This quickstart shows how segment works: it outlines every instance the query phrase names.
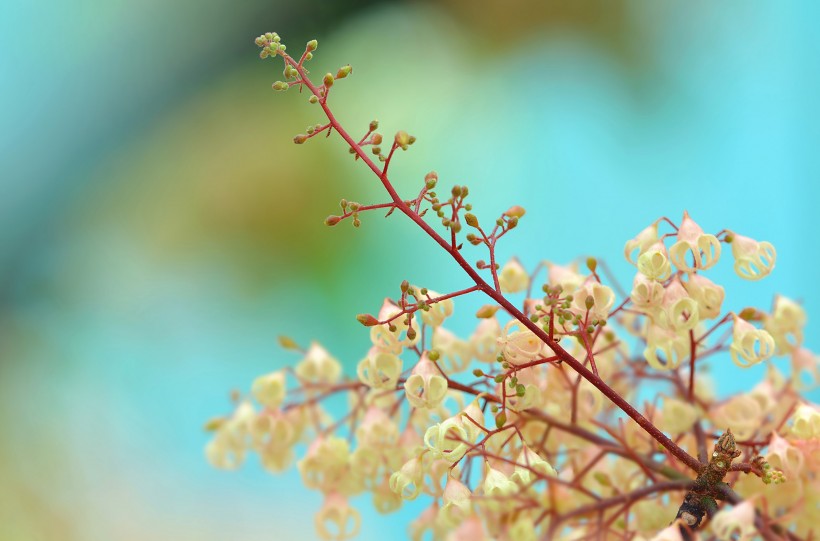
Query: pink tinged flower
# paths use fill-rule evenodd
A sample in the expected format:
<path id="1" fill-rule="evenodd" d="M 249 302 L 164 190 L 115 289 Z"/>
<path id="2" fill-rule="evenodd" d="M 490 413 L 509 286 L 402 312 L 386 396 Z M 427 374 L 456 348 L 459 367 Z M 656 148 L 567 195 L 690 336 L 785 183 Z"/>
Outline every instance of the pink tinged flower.
<path id="1" fill-rule="evenodd" d="M 662 530 L 652 537 L 650 541 L 683 541 L 680 531 L 680 527 L 677 523 L 673 523 L 673 524 Z"/>
<path id="2" fill-rule="evenodd" d="M 413 407 L 430 409 L 438 406 L 444 400 L 448 388 L 447 381 L 435 365 L 430 361 L 425 352 L 420 359 L 405 382 L 404 386 L 407 399 Z"/>
<path id="3" fill-rule="evenodd" d="M 424 472 L 421 458 L 413 458 L 403 465 L 399 471 L 392 474 L 389 481 L 390 489 L 404 500 L 411 501 L 417 498 L 423 488 Z"/>
<path id="4" fill-rule="evenodd" d="M 402 371 L 403 362 L 399 357 L 391 353 L 381 351 L 375 347 L 370 350 L 367 356 L 357 365 L 357 374 L 361 382 L 374 389 L 386 389 L 395 388 L 397 382 Z"/>
<path id="5" fill-rule="evenodd" d="M 794 383 L 798 390 L 804 391 L 815 388 L 820 382 L 820 358 L 806 348 L 801 347 L 795 349 L 792 353 L 791 358 L 791 362 L 794 375 Z"/>
<path id="6" fill-rule="evenodd" d="M 735 506 L 730 509 L 725 508 L 716 514 L 711 523 L 710 527 L 713 533 L 720 539 L 733 539 L 740 541 L 754 539 L 757 534 L 757 531 L 754 525 L 755 513 L 754 506 L 751 501 L 746 500 L 740 504 Z"/>
<path id="7" fill-rule="evenodd" d="M 584 281 L 585 277 L 577 272 L 577 265 L 573 264 L 566 266 L 557 265 L 550 262 L 545 262 L 548 272 L 548 281 L 551 286 L 561 286 L 565 293 L 570 293 L 576 290 Z"/>
<path id="8" fill-rule="evenodd" d="M 466 369 L 472 359 L 472 349 L 466 341 L 460 339 L 452 332 L 442 327 L 434 328 L 431 344 L 434 349 L 441 355 L 437 363 L 449 374 L 460 372 Z"/>
<path id="9" fill-rule="evenodd" d="M 395 422 L 381 409 L 377 407 L 370 406 L 365 414 L 364 418 L 359 426 L 356 430 L 356 436 L 360 446 L 367 446 L 376 448 L 380 450 L 393 446 L 399 437 L 398 428 Z"/>
<path id="10" fill-rule="evenodd" d="M 636 259 L 659 240 L 658 233 L 658 220 L 651 225 L 643 230 L 633 239 L 627 242 L 624 249 L 624 253 L 626 260 L 634 265 L 638 264 Z"/>
<path id="11" fill-rule="evenodd" d="M 659 307 L 663 299 L 664 291 L 663 285 L 659 282 L 650 279 L 639 273 L 635 275 L 633 283 L 633 288 L 630 294 L 630 298 L 633 304 L 638 308 L 647 311 Z"/>
<path id="12" fill-rule="evenodd" d="M 660 323 L 664 326 L 678 333 L 684 333 L 694 328 L 697 324 L 699 320 L 699 311 L 698 304 L 694 299 L 690 297 L 678 278 L 676 277 L 666 286 L 662 303 L 663 311 L 661 312 Z"/>
<path id="13" fill-rule="evenodd" d="M 693 272 L 710 268 L 718 261 L 721 253 L 721 244 L 714 235 L 705 233 L 685 212 L 683 219 L 677 233 L 678 240 L 671 248 L 669 253 L 673 264 L 680 270 L 684 272 Z"/>
<path id="14" fill-rule="evenodd" d="M 803 403 L 796 410 L 793 417 L 792 434 L 803 440 L 810 440 L 820 438 L 820 410 L 817 406 Z"/>
<path id="15" fill-rule="evenodd" d="M 588 280 L 582 286 L 575 291 L 573 301 L 573 311 L 578 314 L 585 314 L 587 310 L 586 305 L 586 300 L 591 297 L 593 300 L 593 305 L 589 310 L 591 319 L 597 319 L 601 321 L 606 321 L 615 301 L 615 295 L 611 288 L 592 280 Z"/>
<path id="16" fill-rule="evenodd" d="M 684 336 L 678 335 L 675 331 L 661 327 L 657 325 L 650 325 L 647 330 L 647 345 L 644 351 L 644 355 L 649 365 L 658 370 L 670 370 L 678 367 L 690 354 L 690 345 L 688 336 Z"/>
<path id="17" fill-rule="evenodd" d="M 699 315 L 702 320 L 717 318 L 721 312 L 722 303 L 725 296 L 724 288 L 714 283 L 710 280 L 699 274 L 688 274 L 684 286 L 691 297 L 697 301 Z"/>
<path id="18" fill-rule="evenodd" d="M 735 364 L 743 368 L 749 367 L 771 357 L 775 350 L 775 345 L 774 340 L 770 334 L 764 330 L 755 328 L 752 324 L 744 320 L 739 317 L 735 316 L 733 335 L 733 340 L 730 346 L 730 353 Z"/>
<path id="19" fill-rule="evenodd" d="M 526 290 L 530 281 L 528 273 L 517 259 L 513 258 L 504 265 L 498 275 L 499 283 L 502 293 L 518 293 Z"/>
<path id="20" fill-rule="evenodd" d="M 459 524 L 471 514 L 472 506 L 471 502 L 472 494 L 468 487 L 452 476 L 448 476 L 443 496 L 444 503 L 438 516 L 445 527 L 451 528 Z"/>
<path id="21" fill-rule="evenodd" d="M 454 300 L 450 298 L 430 305 L 430 309 L 426 311 L 420 311 L 422 321 L 427 325 L 434 327 L 440 326 L 446 318 L 452 315 L 454 310 Z M 426 297 L 433 299 L 440 296 L 440 294 L 429 289 Z M 415 287 L 416 292 L 422 288 Z"/>
<path id="22" fill-rule="evenodd" d="M 485 496 L 491 498 L 499 498 L 515 492 L 519 489 L 513 481 L 502 472 L 494 468 L 488 466 L 485 473 L 485 477 L 483 485 L 483 491 Z"/>
<path id="23" fill-rule="evenodd" d="M 638 257 L 637 267 L 640 272 L 649 278 L 655 280 L 666 280 L 671 274 L 671 266 L 668 258 L 666 248 L 660 240 L 651 246 Z"/>
<path id="24" fill-rule="evenodd" d="M 258 377 L 253 381 L 251 392 L 255 399 L 261 404 L 267 408 L 273 410 L 278 409 L 285 397 L 286 391 L 286 384 L 285 375 L 283 371 L 278 371 Z"/>
<path id="25" fill-rule="evenodd" d="M 304 358 L 299 362 L 295 368 L 295 372 L 300 379 L 312 382 L 328 384 L 335 383 L 341 375 L 341 366 L 338 360 L 331 356 L 322 346 L 314 341 L 309 348 Z"/>
<path id="26" fill-rule="evenodd" d="M 446 541 L 483 541 L 487 539 L 481 520 L 476 517 L 471 517 L 463 522 L 458 528 L 447 536 Z"/>
<path id="27" fill-rule="evenodd" d="M 528 485 L 538 478 L 545 477 L 557 477 L 558 473 L 549 462 L 542 458 L 528 447 L 525 444 L 522 450 L 517 457 L 515 469 L 510 479 L 523 487 Z"/>
<path id="28" fill-rule="evenodd" d="M 406 333 L 408 326 L 406 322 L 407 315 L 399 315 L 389 324 L 376 325 L 371 328 L 371 341 L 373 345 L 381 350 L 397 355 L 401 354 L 404 347 L 412 346 L 420 337 L 418 332 L 413 339 L 407 338 Z M 378 315 L 378 321 L 388 321 L 402 310 L 388 299 L 385 299 Z M 413 328 L 418 329 L 414 315 L 410 317 L 413 322 Z M 394 326 L 395 330 L 390 330 L 390 325 Z"/>
<path id="29" fill-rule="evenodd" d="M 736 273 L 743 279 L 752 280 L 760 280 L 769 274 L 774 269 L 776 258 L 776 251 L 773 245 L 765 240 L 759 242 L 747 237 L 742 236 L 732 233 L 732 253 L 735 260 L 734 268 Z"/>
<path id="30" fill-rule="evenodd" d="M 805 311 L 799 304 L 788 298 L 777 294 L 773 313 L 764 320 L 764 327 L 775 339 L 778 354 L 788 353 L 801 346 L 803 342 L 803 329 L 807 319 Z"/>
<path id="31" fill-rule="evenodd" d="M 324 504 L 315 517 L 315 524 L 317 532 L 322 539 L 330 541 L 343 541 L 358 536 L 361 524 L 361 518 L 359 513 L 350 506 L 346 498 L 335 492 L 331 492 L 326 496 Z"/>
<path id="32" fill-rule="evenodd" d="M 512 320 L 505 325 L 498 342 L 506 361 L 512 364 L 522 364 L 544 356 L 548 348 L 533 332 L 526 328 L 518 320 Z M 520 330 L 513 331 L 514 327 Z"/>
<path id="33" fill-rule="evenodd" d="M 461 419 L 453 417 L 442 422 L 429 427 L 425 433 L 424 438 L 425 444 L 432 453 L 435 458 L 440 458 L 445 460 L 451 464 L 458 462 L 464 456 L 468 449 L 470 441 L 470 434 L 468 430 Z"/>
<path id="34" fill-rule="evenodd" d="M 777 433 L 773 433 L 768 448 L 766 455 L 766 459 L 772 468 L 779 470 L 789 476 L 797 478 L 802 474 L 804 462 L 804 457 L 800 450 L 781 437 Z"/>
<path id="35" fill-rule="evenodd" d="M 473 333 L 468 343 L 472 348 L 472 355 L 478 360 L 482 362 L 492 363 L 497 361 L 497 357 L 500 350 L 498 339 L 501 333 L 501 327 L 497 320 L 493 317 L 486 319 L 482 319 Z"/>

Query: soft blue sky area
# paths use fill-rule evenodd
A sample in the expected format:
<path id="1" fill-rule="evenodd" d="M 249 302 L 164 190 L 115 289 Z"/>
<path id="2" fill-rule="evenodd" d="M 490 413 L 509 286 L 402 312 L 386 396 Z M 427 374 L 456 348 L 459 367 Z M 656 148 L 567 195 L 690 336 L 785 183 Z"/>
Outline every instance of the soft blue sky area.
<path id="1" fill-rule="evenodd" d="M 386 134 L 404 128 L 420 140 L 393 165 L 397 187 L 412 195 L 427 171 L 437 169 L 443 185 L 469 184 L 477 214 L 487 219 L 518 203 L 529 212 L 501 248 L 502 256 L 518 255 L 530 268 L 544 258 L 561 264 L 590 254 L 607 260 L 626 285 L 634 273 L 622 259 L 623 243 L 662 214 L 678 221 L 685 208 L 709 232 L 727 228 L 776 245 L 778 266 L 769 279 L 749 284 L 733 275 L 729 253 L 709 277 L 727 287 L 727 308 L 769 307 L 775 292 L 800 300 L 810 314 L 805 343 L 816 351 L 820 295 L 816 217 L 820 196 L 820 141 L 818 8 L 816 3 L 627 3 L 624 15 L 638 31 L 639 59 L 624 59 L 577 25 L 529 31 L 516 41 L 499 43 L 446 6 L 400 2 L 314 24 L 301 7 L 283 2 L 240 6 L 227 2 L 82 2 L 29 4 L 13 0 L 0 6 L 0 356 L 0 420 L 7 429 L 0 451 L 1 538 L 122 540 L 133 539 L 313 539 L 312 517 L 322 498 L 302 488 L 294 471 L 276 479 L 262 472 L 254 457 L 240 473 L 216 472 L 204 462 L 202 421 L 227 410 L 229 389 L 247 390 L 254 376 L 297 360 L 276 348 L 276 334 L 290 334 L 303 344 L 318 338 L 345 363 L 348 374 L 367 349 L 368 335 L 352 318 L 357 312 L 374 311 L 404 278 L 442 292 L 467 285 L 458 270 L 406 223 L 366 216 L 361 231 L 320 226 L 342 195 L 368 203 L 382 198 L 375 184 L 335 138 L 296 148 L 288 140 L 317 116 L 303 98 L 267 91 L 281 69 L 254 59 L 253 36 L 276 29 L 295 50 L 304 36 L 288 39 L 287 22 L 319 38 L 316 73 L 350 62 L 355 74 L 333 90 L 339 117 L 355 127 L 378 117 Z M 360 498 L 364 540 L 395 538 L 421 503 L 385 519 Z M 757 382 L 761 370 L 740 371 L 726 357 L 713 364 L 721 393 L 740 392 Z M 454 330 L 468 331 L 478 299 L 458 304 Z"/>

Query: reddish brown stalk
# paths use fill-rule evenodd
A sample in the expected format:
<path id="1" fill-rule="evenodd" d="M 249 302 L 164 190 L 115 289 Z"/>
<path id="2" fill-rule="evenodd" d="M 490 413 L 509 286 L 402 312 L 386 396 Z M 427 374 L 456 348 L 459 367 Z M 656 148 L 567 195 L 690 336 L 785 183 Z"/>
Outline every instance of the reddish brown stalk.
<path id="1" fill-rule="evenodd" d="M 301 80 L 310 91 L 320 99 L 319 103 L 332 126 L 379 179 L 398 209 L 415 223 L 443 249 L 448 253 L 477 286 L 481 290 L 552 349 L 560 359 L 593 385 L 648 433 L 674 456 L 693 470 L 700 471 L 702 463 L 673 442 L 616 391 L 553 340 L 546 332 L 528 318 L 502 295 L 500 291 L 489 285 L 454 247 L 437 232 L 401 198 L 387 176 L 387 169 L 397 145 L 393 145 L 384 167 L 381 171 L 370 157 L 340 124 L 321 95 L 318 87 L 311 82 L 305 69 L 290 56 L 280 51 L 286 62 L 296 69 Z"/>

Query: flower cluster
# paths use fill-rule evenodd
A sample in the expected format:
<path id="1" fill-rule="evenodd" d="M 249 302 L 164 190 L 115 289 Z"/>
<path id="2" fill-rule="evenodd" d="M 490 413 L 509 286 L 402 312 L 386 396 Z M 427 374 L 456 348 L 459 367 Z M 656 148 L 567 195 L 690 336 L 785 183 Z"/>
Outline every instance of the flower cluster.
<path id="1" fill-rule="evenodd" d="M 395 150 L 406 150 L 415 139 L 399 131 L 387 153 L 372 149 L 385 165 L 377 165 L 362 148 L 376 143 L 375 124 L 357 141 L 329 114 L 327 125 L 309 132 L 299 144 L 321 130 L 335 130 L 387 187 L 392 200 L 372 205 L 342 202 L 343 215 L 328 217 L 328 226 L 376 209 L 400 212 L 419 225 L 464 268 L 474 285 L 445 295 L 402 281 L 397 297 L 386 299 L 375 315 L 361 314 L 357 319 L 369 329 L 369 344 L 352 377 L 344 375 L 341 363 L 316 342 L 305 349 L 286 338 L 282 344 L 302 355 L 296 366 L 261 376 L 252 383 L 249 396 L 236 396 L 234 413 L 207 423 L 213 434 L 205 455 L 216 468 L 237 469 L 250 451 L 257 453 L 266 469 L 279 473 L 295 461 L 305 487 L 322 492 L 326 501 L 316 516 L 316 530 L 323 539 L 348 540 L 360 530 L 360 516 L 348 500 L 368 492 L 377 511 L 390 514 L 409 500 L 424 499 L 428 505 L 408 528 L 411 539 L 471 540 L 602 539 L 682 539 L 706 517 L 707 526 L 719 539 L 778 536 L 787 528 L 795 538 L 816 536 L 820 517 L 820 410 L 800 394 L 820 383 L 817 357 L 802 344 L 806 315 L 798 303 L 778 295 L 771 310 L 748 308 L 736 313 L 724 310 L 725 289 L 704 275 L 720 264 L 724 244 L 730 244 L 736 273 L 743 279 L 758 280 L 773 271 L 776 255 L 772 245 L 726 231 L 709 235 L 686 212 L 678 223 L 662 217 L 625 244 L 625 258 L 636 267 L 631 291 L 626 291 L 603 263 L 593 258 L 562 265 L 545 260 L 529 272 L 520 259 L 496 262 L 495 244 L 520 223 L 525 209 L 514 206 L 487 227 L 473 214 L 466 187 L 457 185 L 446 199 L 436 194 L 438 175 L 429 173 L 415 199 L 400 199 L 387 176 Z M 326 108 L 329 88 L 350 69 L 315 86 L 303 66 L 318 46 L 310 41 L 300 59 L 290 57 L 274 33 L 256 39 L 264 55 L 284 58 L 287 86 L 301 85 Z M 749 392 L 725 398 L 716 397 L 705 369 L 730 362 L 742 368 L 766 362 L 766 377 Z M 463 339 L 451 330 L 456 297 L 483 293 L 493 301 L 476 312 L 474 330 Z M 462 238 L 487 256 L 471 266 L 462 254 Z M 334 415 L 325 406 L 327 398 L 346 394 L 348 407 Z M 439 235 L 423 218 L 432 209 L 446 232 Z M 655 399 L 634 406 L 648 395 Z"/>

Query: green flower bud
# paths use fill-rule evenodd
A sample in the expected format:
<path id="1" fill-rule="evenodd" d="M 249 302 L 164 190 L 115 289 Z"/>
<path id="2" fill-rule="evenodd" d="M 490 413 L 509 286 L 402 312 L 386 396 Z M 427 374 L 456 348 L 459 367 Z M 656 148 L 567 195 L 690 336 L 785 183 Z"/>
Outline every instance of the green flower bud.
<path id="1" fill-rule="evenodd" d="M 315 39 L 309 41 L 306 45 L 306 49 L 308 52 L 316 50 L 318 47 L 318 41 Z"/>
<path id="2" fill-rule="evenodd" d="M 337 72 L 336 78 L 341 79 L 346 77 L 351 73 L 352 69 L 353 68 L 349 65 L 345 65 L 340 68 Z"/>
<path id="3" fill-rule="evenodd" d="M 332 74 L 331 73 L 327 73 L 323 78 L 323 82 L 326 88 L 331 88 L 334 83 L 334 78 Z"/>
<path id="4" fill-rule="evenodd" d="M 472 227 L 478 227 L 478 221 L 476 216 L 470 213 L 466 213 L 464 217 L 467 224 L 468 225 Z"/>

